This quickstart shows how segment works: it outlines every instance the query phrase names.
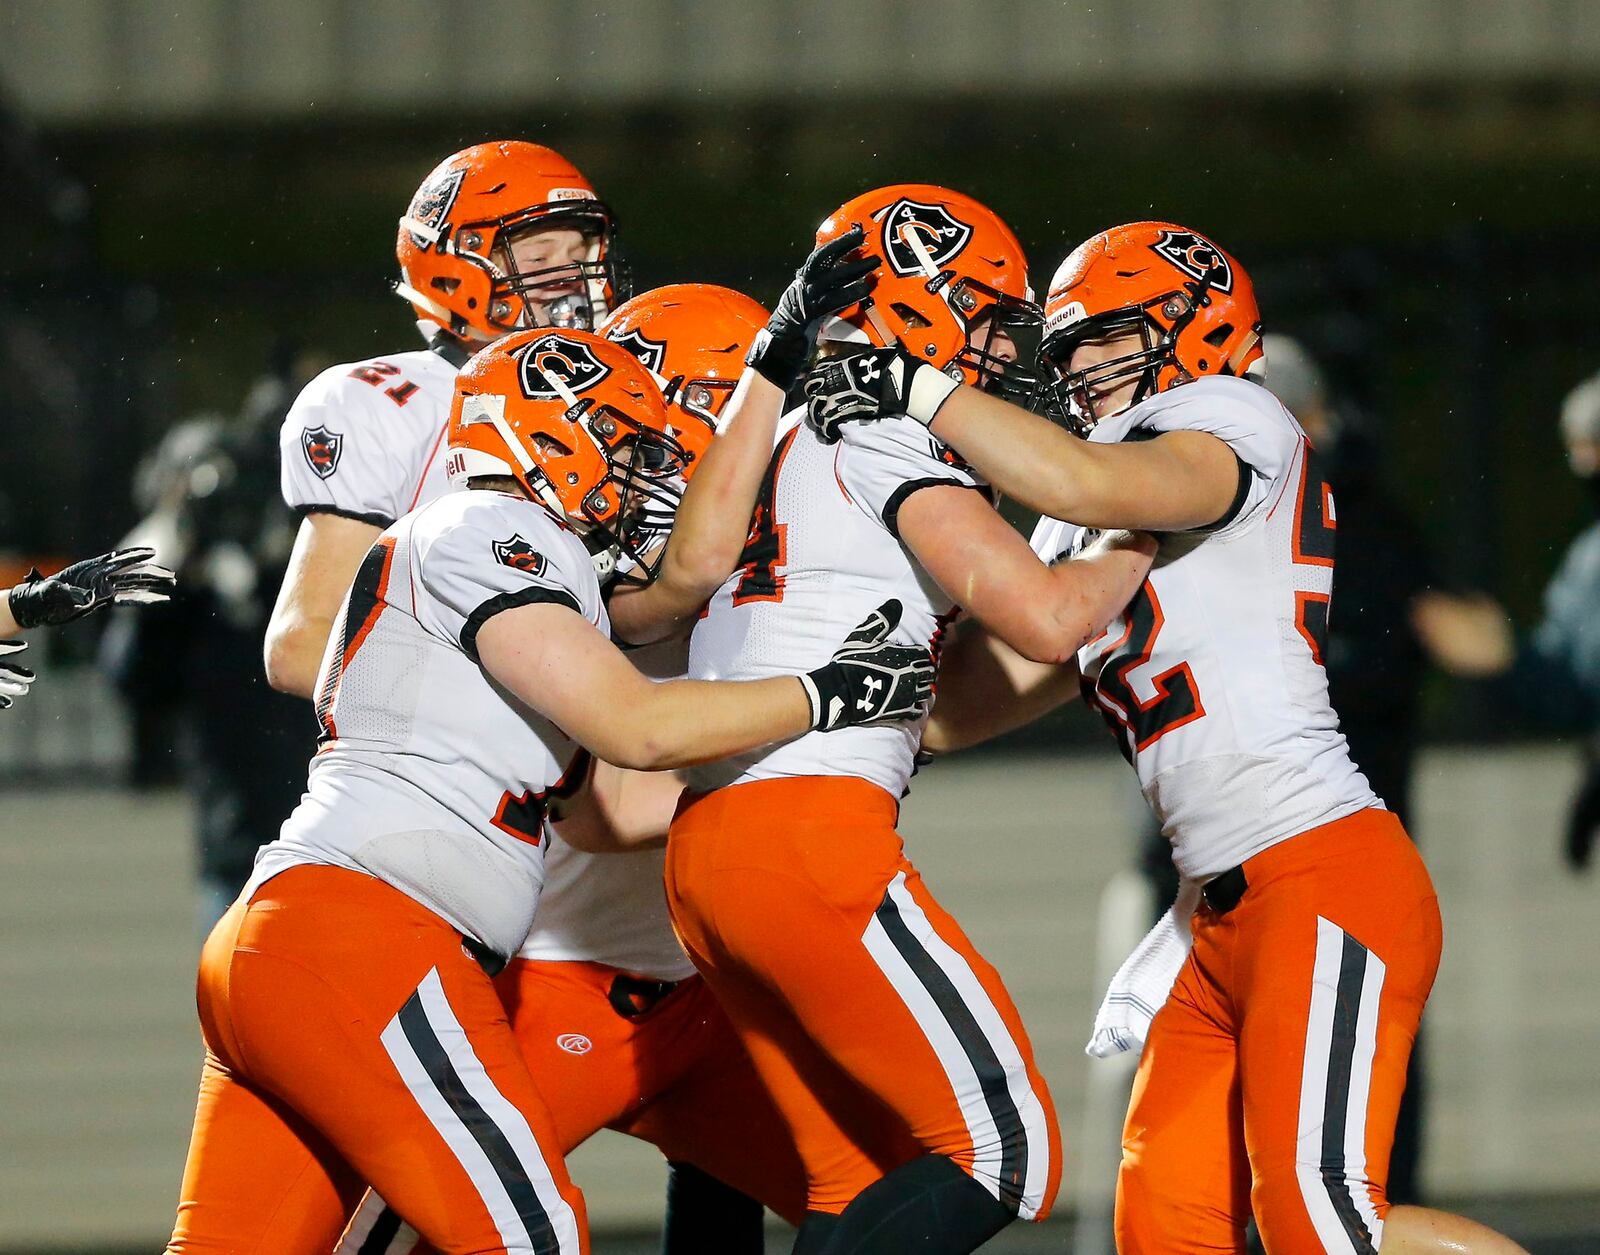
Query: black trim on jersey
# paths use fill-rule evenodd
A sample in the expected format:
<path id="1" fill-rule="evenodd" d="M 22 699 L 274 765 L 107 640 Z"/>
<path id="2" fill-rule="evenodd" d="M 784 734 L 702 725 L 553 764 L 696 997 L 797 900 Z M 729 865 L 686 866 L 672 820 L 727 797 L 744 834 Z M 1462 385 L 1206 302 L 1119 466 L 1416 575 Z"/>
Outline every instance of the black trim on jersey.
<path id="1" fill-rule="evenodd" d="M 377 513 L 365 513 L 343 509 L 332 505 L 319 503 L 297 505 L 293 507 L 303 518 L 314 514 L 327 514 L 362 522 L 384 529 L 393 525 L 396 520 L 389 516 Z"/>
<path id="2" fill-rule="evenodd" d="M 550 1219 L 538 1197 L 536 1186 L 529 1178 L 505 1134 L 473 1096 L 462 1081 L 446 1049 L 439 1040 L 418 992 L 413 994 L 396 1016 L 402 1031 L 441 1097 L 475 1140 L 502 1185 L 532 1243 L 534 1252 L 556 1252 L 560 1246 Z"/>
<path id="3" fill-rule="evenodd" d="M 1234 521 L 1239 515 L 1247 501 L 1254 474 L 1254 469 L 1230 448 L 1235 457 L 1238 477 L 1235 495 L 1230 505 L 1220 519 L 1212 524 L 1192 530 L 1198 533 L 1212 533 L 1222 530 Z"/>
<path id="4" fill-rule="evenodd" d="M 945 477 L 928 477 L 902 482 L 890 496 L 883 507 L 882 521 L 887 529 L 897 540 L 901 538 L 898 528 L 898 512 L 908 498 L 918 490 L 935 486 L 950 486 L 987 493 L 986 486 Z"/>
<path id="5" fill-rule="evenodd" d="M 460 632 L 460 642 L 463 650 L 475 663 L 479 661 L 476 646 L 476 636 L 485 622 L 499 613 L 526 605 L 547 603 L 566 606 L 581 616 L 583 612 L 577 599 L 563 590 L 539 586 L 531 586 L 520 591 L 499 594 L 484 601 L 468 617 Z"/>

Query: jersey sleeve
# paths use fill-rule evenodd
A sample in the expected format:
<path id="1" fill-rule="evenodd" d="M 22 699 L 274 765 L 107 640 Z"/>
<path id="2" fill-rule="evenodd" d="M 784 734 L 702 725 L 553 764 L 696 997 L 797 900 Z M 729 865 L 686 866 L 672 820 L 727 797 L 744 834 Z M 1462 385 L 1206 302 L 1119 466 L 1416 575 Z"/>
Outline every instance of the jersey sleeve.
<path id="1" fill-rule="evenodd" d="M 840 485 L 853 502 L 898 538 L 898 511 L 914 492 L 930 486 L 947 485 L 989 492 L 988 484 L 954 452 L 931 435 L 923 425 L 903 416 L 873 422 L 846 424 L 836 454 L 835 469 Z"/>
<path id="2" fill-rule="evenodd" d="M 326 370 L 305 387 L 288 413 L 280 431 L 280 483 L 285 504 L 302 513 L 331 513 L 386 527 L 406 512 L 414 474 L 399 446 L 405 443 L 381 406 L 391 404 L 380 391 L 354 377 L 348 364 Z"/>
<path id="3" fill-rule="evenodd" d="M 1081 545 L 1085 529 L 1078 525 L 1055 519 L 1048 516 L 1040 516 L 1030 539 L 1030 546 L 1038 557 L 1047 564 L 1053 564 L 1074 554 Z"/>
<path id="4" fill-rule="evenodd" d="M 496 614 L 529 604 L 563 605 L 599 626 L 601 618 L 599 584 L 586 555 L 552 522 L 525 503 L 510 503 L 511 508 L 466 510 L 436 530 L 428 526 L 431 520 L 420 519 L 412 540 L 417 581 L 417 618 L 424 628 L 457 644 L 471 658 L 477 662 L 476 638 L 483 625 Z"/>
<path id="5" fill-rule="evenodd" d="M 1291 414 L 1263 387 L 1240 379 L 1202 380 L 1162 395 L 1166 403 L 1156 407 L 1138 426 L 1153 433 L 1187 430 L 1204 431 L 1224 441 L 1237 457 L 1239 475 L 1238 488 L 1230 509 L 1219 522 L 1197 531 L 1219 536 L 1235 534 L 1246 528 L 1275 501 L 1287 476 L 1295 468 L 1305 436 Z"/>

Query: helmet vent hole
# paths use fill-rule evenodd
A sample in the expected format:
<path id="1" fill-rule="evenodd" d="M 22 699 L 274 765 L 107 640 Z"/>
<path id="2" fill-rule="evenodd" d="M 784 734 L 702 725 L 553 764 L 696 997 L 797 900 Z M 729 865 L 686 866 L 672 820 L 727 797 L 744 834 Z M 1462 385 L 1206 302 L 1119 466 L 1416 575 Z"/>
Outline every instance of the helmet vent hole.
<path id="1" fill-rule="evenodd" d="M 454 293 L 460 286 L 460 280 L 453 277 L 438 276 L 433 278 L 430 285 L 433 289 L 449 295 Z"/>
<path id="2" fill-rule="evenodd" d="M 1203 337 L 1206 343 L 1220 349 L 1234 333 L 1234 326 L 1224 323 Z"/>
<path id="3" fill-rule="evenodd" d="M 930 321 L 914 308 L 902 302 L 896 302 L 891 307 L 896 316 L 900 318 L 908 330 L 916 330 L 932 326 Z"/>

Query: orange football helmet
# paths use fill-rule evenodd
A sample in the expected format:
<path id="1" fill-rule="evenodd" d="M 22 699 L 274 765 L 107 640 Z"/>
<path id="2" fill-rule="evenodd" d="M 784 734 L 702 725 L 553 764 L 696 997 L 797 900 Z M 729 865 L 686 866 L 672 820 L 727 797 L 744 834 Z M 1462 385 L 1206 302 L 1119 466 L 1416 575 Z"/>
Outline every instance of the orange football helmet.
<path id="1" fill-rule="evenodd" d="M 690 474 L 713 440 L 717 422 L 739 379 L 750 344 L 769 319 L 769 312 L 754 300 L 732 289 L 708 284 L 674 284 L 638 295 L 616 310 L 599 330 L 607 339 L 629 350 L 656 376 L 668 406 L 672 435 L 687 449 Z"/>
<path id="2" fill-rule="evenodd" d="M 459 486 L 478 476 L 510 476 L 551 513 L 583 534 L 602 578 L 614 573 L 619 557 L 629 558 L 630 577 L 644 583 L 653 577 L 661 554 L 641 521 L 645 510 L 675 511 L 687 454 L 666 432 L 668 417 L 661 393 L 645 368 L 626 350 L 589 332 L 544 328 L 515 333 L 478 352 L 457 375 L 448 432 L 447 475 Z"/>
<path id="3" fill-rule="evenodd" d="M 1261 319 L 1250 278 L 1238 262 L 1207 238 L 1174 223 L 1138 222 L 1106 230 L 1081 244 L 1058 268 L 1049 290 L 1039 361 L 1047 409 L 1082 434 L 1098 420 L 1094 397 L 1131 379 L 1139 380 L 1132 403 L 1207 374 L 1241 375 L 1261 358 Z M 1143 348 L 1077 372 L 1069 368 L 1074 349 L 1086 340 L 1109 338 L 1128 331 L 1138 331 Z"/>
<path id="4" fill-rule="evenodd" d="M 1015 338 L 1036 332 L 1043 316 L 1028 282 L 1026 257 L 1018 240 L 999 216 L 968 195 L 934 185 L 898 184 L 870 191 L 846 203 L 827 218 L 816 233 L 819 245 L 837 238 L 859 222 L 867 231 L 862 251 L 880 257 L 871 298 L 842 312 L 831 326 L 824 326 L 820 339 L 864 340 L 879 347 L 899 346 L 955 378 L 987 390 L 1016 394 L 1030 391 L 1035 381 Z M 1008 338 L 1016 355 L 1008 360 L 1003 344 Z"/>
<path id="5" fill-rule="evenodd" d="M 615 225 L 612 213 L 578 169 L 552 149 L 523 141 L 497 141 L 470 146 L 441 162 L 422 183 L 398 225 L 397 252 L 401 275 L 395 290 L 412 304 L 420 319 L 437 323 L 466 342 L 490 341 L 516 330 L 541 324 L 590 329 L 628 293 L 615 256 Z M 518 271 L 511 242 L 523 234 L 555 228 L 576 228 L 586 243 L 584 259 Z"/>

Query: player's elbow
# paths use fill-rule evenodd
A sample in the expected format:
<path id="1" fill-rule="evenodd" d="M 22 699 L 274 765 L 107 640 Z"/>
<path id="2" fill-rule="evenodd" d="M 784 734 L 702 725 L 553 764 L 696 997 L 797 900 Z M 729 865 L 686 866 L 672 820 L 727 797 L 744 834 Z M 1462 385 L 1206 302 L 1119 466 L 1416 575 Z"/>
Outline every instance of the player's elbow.
<path id="1" fill-rule="evenodd" d="M 714 546 L 701 545 L 675 546 L 669 543 L 668 550 L 664 557 L 661 575 L 666 584 L 685 601 L 698 606 L 710 599 L 732 571 L 737 556 L 716 552 Z"/>
<path id="2" fill-rule="evenodd" d="M 302 622 L 281 623 L 275 618 L 268 628 L 264 642 L 263 659 L 267 683 L 275 690 L 289 695 L 310 698 L 314 691 L 323 646 L 326 641 L 326 631 L 318 635 L 315 625 Z"/>
<path id="3" fill-rule="evenodd" d="M 1070 661 L 1091 634 L 1086 613 L 1074 598 L 1032 599 L 1018 607 L 1018 614 L 1002 637 L 1006 644 L 1029 661 L 1044 664 L 1058 664 Z"/>
<path id="4" fill-rule="evenodd" d="M 649 729 L 639 729 L 618 737 L 614 746 L 602 756 L 615 766 L 641 771 L 661 771 L 687 765 L 687 761 L 671 739 Z"/>

